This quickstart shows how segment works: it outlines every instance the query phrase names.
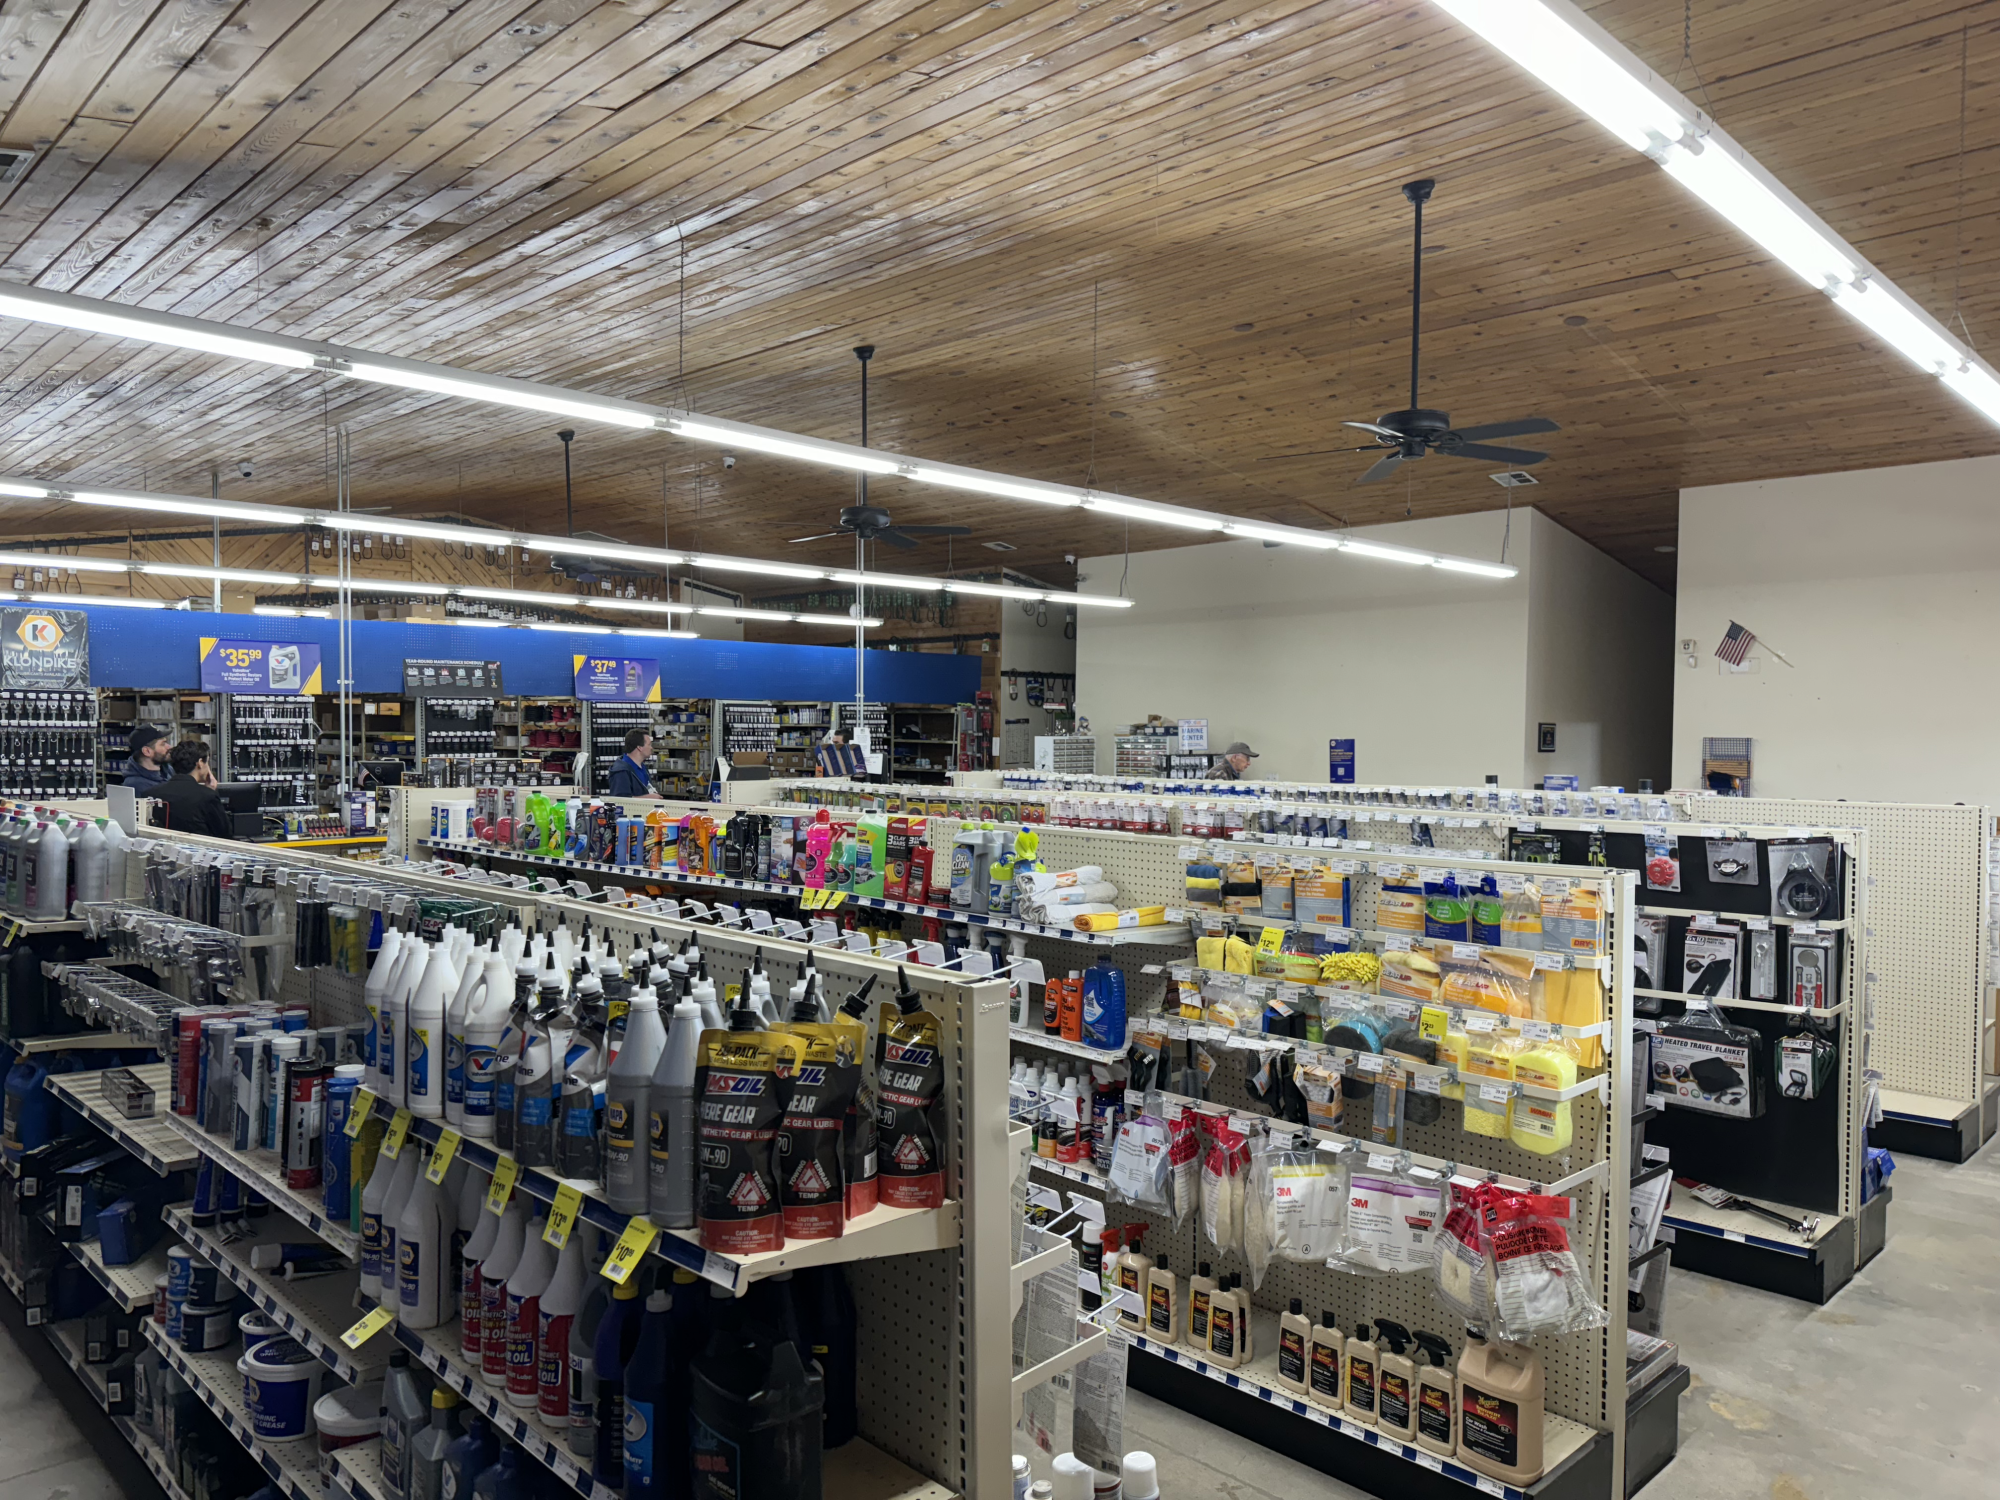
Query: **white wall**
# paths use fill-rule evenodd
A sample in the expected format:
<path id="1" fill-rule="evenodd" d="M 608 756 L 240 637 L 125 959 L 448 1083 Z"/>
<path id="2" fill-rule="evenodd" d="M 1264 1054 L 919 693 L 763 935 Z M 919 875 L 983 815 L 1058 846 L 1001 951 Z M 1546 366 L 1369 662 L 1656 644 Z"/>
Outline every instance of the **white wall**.
<path id="1" fill-rule="evenodd" d="M 1749 736 L 1753 741 L 1753 787 L 1761 795 L 2000 803 L 2000 537 L 2000 458 L 1978 458 L 1682 491 L 1676 639 L 1694 639 L 1696 666 L 1676 655 L 1673 760 L 1676 785 L 1696 784 L 1703 736 Z M 1750 673 L 1729 673 L 1712 653 L 1732 618 L 1771 643 L 1752 648 Z"/>
<path id="2" fill-rule="evenodd" d="M 1109 769 L 1111 735 L 1149 713 L 1209 719 L 1211 745 L 1244 738 L 1261 752 L 1256 775 L 1324 782 L 1329 738 L 1356 740 L 1356 780 L 1467 783 L 1492 773 L 1511 786 L 1554 772 L 1627 780 L 1653 774 L 1664 784 L 1668 724 L 1664 704 L 1671 605 L 1666 596 L 1538 513 L 1516 508 L 1506 556 L 1523 570 L 1512 580 L 1487 580 L 1373 560 L 1232 541 L 1132 554 L 1127 592 L 1137 602 L 1129 611 L 1082 610 L 1078 646 L 1079 704 L 1100 737 L 1100 769 Z M 1498 511 L 1356 529 L 1360 537 L 1473 557 L 1498 558 L 1507 518 Z M 1084 560 L 1084 591 L 1115 594 L 1125 559 L 1117 555 Z M 1545 719 L 1562 724 L 1554 757 L 1534 753 L 1535 725 Z"/>
<path id="3" fill-rule="evenodd" d="M 1669 786 L 1674 599 L 1564 528 L 1537 513 L 1531 526 L 1529 648 L 1526 666 L 1526 763 L 1531 781 L 1546 773 L 1577 774 L 1582 785 L 1610 784 L 1634 787 L 1645 778 L 1661 789 Z M 1555 754 L 1539 754 L 1536 748 L 1537 726 L 1545 721 L 1557 725 Z"/>
<path id="4" fill-rule="evenodd" d="M 1003 674 L 1010 671 L 1075 674 L 1077 667 L 1077 645 L 1073 635 L 1065 638 L 1066 612 L 1062 606 L 1049 605 L 1042 615 L 1026 614 L 1018 601 L 1000 599 L 1000 669 Z M 1054 732 L 1054 716 L 1046 710 L 1029 704 L 1025 684 L 1002 676 L 996 689 L 997 720 L 1004 748 L 1004 766 L 1031 765 L 1033 737 Z"/>

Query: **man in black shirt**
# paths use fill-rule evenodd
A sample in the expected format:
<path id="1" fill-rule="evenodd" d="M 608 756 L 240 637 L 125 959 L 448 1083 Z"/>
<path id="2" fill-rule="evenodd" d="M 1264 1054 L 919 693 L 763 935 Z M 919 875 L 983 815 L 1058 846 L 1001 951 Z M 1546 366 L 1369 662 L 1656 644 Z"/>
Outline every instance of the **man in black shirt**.
<path id="1" fill-rule="evenodd" d="M 232 821 L 220 795 L 213 787 L 206 746 L 198 742 L 183 742 L 175 746 L 169 758 L 173 776 L 146 794 L 165 805 L 164 826 L 175 830 L 226 838 L 234 837 Z"/>

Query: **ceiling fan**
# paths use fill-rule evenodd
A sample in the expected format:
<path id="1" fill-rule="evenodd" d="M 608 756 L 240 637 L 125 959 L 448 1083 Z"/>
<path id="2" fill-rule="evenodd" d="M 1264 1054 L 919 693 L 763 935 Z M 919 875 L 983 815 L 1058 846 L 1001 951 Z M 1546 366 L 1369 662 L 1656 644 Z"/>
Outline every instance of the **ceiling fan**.
<path id="1" fill-rule="evenodd" d="M 1271 460 L 1320 456 L 1327 453 L 1388 451 L 1355 482 L 1366 484 L 1388 479 L 1406 465 L 1431 453 L 1528 467 L 1546 459 L 1546 452 L 1493 445 L 1487 440 L 1561 431 L 1556 422 L 1537 416 L 1454 429 L 1448 412 L 1419 407 L 1423 207 L 1436 188 L 1433 178 L 1403 184 L 1402 192 L 1414 209 L 1414 234 L 1410 398 L 1408 409 L 1387 413 L 1375 422 L 1348 421 L 1343 424 L 1373 434 L 1377 441 L 1361 448 L 1328 450 L 1310 454 L 1273 455 Z"/>
<path id="2" fill-rule="evenodd" d="M 879 540 L 907 551 L 917 546 L 916 537 L 970 535 L 972 528 L 955 525 L 918 525 L 897 527 L 885 509 L 867 504 L 867 473 L 857 474 L 857 504 L 841 509 L 834 530 L 791 540 L 793 545 L 844 536 L 853 536 L 858 544 Z M 871 344 L 854 348 L 853 352 L 861 363 L 861 447 L 868 445 L 868 365 L 876 349 Z"/>

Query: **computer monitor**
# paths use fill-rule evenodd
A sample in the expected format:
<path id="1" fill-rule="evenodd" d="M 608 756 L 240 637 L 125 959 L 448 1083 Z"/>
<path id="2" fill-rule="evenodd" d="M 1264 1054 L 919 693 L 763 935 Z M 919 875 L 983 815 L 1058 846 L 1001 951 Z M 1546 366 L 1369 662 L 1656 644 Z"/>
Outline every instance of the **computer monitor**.
<path id="1" fill-rule="evenodd" d="M 216 789 L 231 819 L 233 836 L 239 839 L 254 839 L 263 832 L 262 798 L 266 789 L 263 784 L 246 782 L 218 782 Z"/>
<path id="2" fill-rule="evenodd" d="M 404 762 L 395 758 L 363 760 L 358 763 L 357 787 L 364 789 L 371 786 L 383 787 L 400 786 L 406 767 Z"/>

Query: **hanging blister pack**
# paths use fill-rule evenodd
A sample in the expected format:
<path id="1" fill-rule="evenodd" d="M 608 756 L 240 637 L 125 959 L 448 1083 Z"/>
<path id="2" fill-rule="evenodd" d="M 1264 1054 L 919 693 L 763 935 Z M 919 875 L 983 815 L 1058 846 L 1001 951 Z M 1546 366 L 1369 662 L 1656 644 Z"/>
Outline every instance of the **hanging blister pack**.
<path id="1" fill-rule="evenodd" d="M 1164 1121 L 1144 1113 L 1118 1125 L 1108 1177 L 1110 1195 L 1146 1211 L 1163 1215 L 1172 1212 L 1170 1133 Z"/>
<path id="2" fill-rule="evenodd" d="M 1608 1325 L 1606 1310 L 1594 1299 L 1570 1243 L 1568 1228 L 1573 1205 L 1567 1197 L 1502 1192 L 1490 1194 L 1480 1213 L 1481 1231 L 1493 1264 L 1494 1331 L 1510 1342 L 1520 1342 L 1541 1334 L 1563 1334 Z"/>
<path id="3" fill-rule="evenodd" d="M 1449 1206 L 1441 1227 L 1433 1241 L 1433 1275 L 1439 1298 L 1467 1323 L 1484 1326 L 1492 1320 L 1492 1269 L 1479 1228 L 1483 1189 L 1454 1182 L 1449 1185 Z"/>
<path id="4" fill-rule="evenodd" d="M 1677 839 L 1660 829 L 1646 831 L 1644 838 L 1644 875 L 1646 889 L 1655 891 L 1676 892 L 1681 891 L 1681 864 Z"/>
<path id="5" fill-rule="evenodd" d="M 1411 1169 L 1378 1158 L 1348 1167 L 1344 1195 L 1344 1218 L 1338 1247 L 1327 1264 L 1352 1272 L 1371 1275 L 1428 1271 L 1433 1268 L 1437 1253 L 1435 1242 L 1444 1213 L 1440 1178 L 1424 1169 Z"/>
<path id="6" fill-rule="evenodd" d="M 1315 1149 L 1272 1149 L 1253 1157 L 1251 1184 L 1246 1202 L 1246 1249 L 1259 1242 L 1269 1255 L 1298 1262 L 1323 1263 L 1338 1246 L 1341 1215 L 1341 1174 L 1337 1158 Z M 1253 1267 L 1253 1287 L 1261 1283 L 1261 1267 Z M 1258 1227 L 1252 1230 L 1253 1213 Z"/>
<path id="7" fill-rule="evenodd" d="M 1841 917 L 1841 852 L 1830 838 L 1774 839 L 1768 842 L 1773 917 L 1807 921 L 1829 920 Z"/>
<path id="8" fill-rule="evenodd" d="M 1838 1059 L 1838 1044 L 1830 1037 L 1811 1031 L 1783 1037 L 1779 1045 L 1777 1086 L 1779 1094 L 1786 1099 L 1815 1100 L 1831 1084 Z"/>

